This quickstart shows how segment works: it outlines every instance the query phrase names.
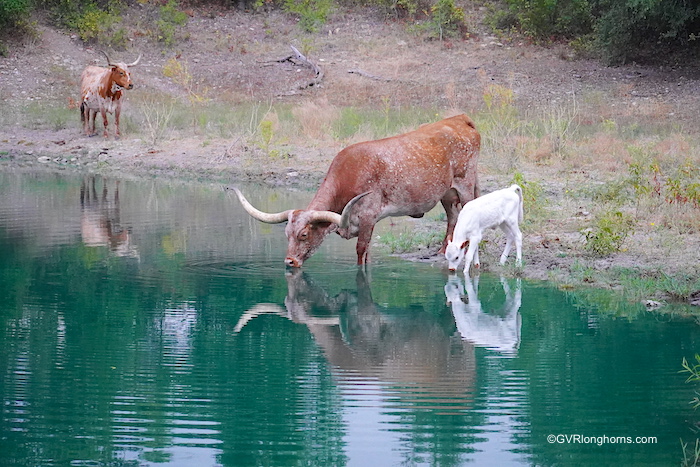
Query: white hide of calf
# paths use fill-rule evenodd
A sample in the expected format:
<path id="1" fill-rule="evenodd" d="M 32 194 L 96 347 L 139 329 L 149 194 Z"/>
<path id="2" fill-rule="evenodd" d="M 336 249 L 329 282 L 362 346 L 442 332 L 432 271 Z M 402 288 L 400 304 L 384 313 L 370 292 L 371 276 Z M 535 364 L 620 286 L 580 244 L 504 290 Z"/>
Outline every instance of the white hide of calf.
<path id="1" fill-rule="evenodd" d="M 448 243 L 445 253 L 449 269 L 454 272 L 464 257 L 465 259 L 464 273 L 468 275 L 470 264 L 474 262 L 475 268 L 479 268 L 478 246 L 486 229 L 499 227 L 506 235 L 507 239 L 505 248 L 500 258 L 500 263 L 504 264 L 515 241 L 517 265 L 521 265 L 522 235 L 519 226 L 523 216 L 522 188 L 515 184 L 508 188 L 495 191 L 477 198 L 464 205 L 458 217 L 452 240 Z M 465 248 L 468 246 L 465 256 Z"/>

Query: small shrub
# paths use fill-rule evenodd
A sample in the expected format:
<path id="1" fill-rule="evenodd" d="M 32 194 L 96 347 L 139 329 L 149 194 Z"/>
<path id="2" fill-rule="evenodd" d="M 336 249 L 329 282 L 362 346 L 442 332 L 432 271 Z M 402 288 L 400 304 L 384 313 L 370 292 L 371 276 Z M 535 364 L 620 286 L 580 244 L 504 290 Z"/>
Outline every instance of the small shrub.
<path id="1" fill-rule="evenodd" d="M 69 25 L 78 32 L 79 37 L 86 42 L 94 42 L 114 48 L 124 48 L 128 42 L 126 30 L 122 27 L 116 27 L 122 20 L 119 11 L 120 7 L 118 3 L 112 1 L 106 10 L 101 8 L 96 3 L 87 3 L 78 14 L 77 14 L 70 20 Z"/>
<path id="2" fill-rule="evenodd" d="M 590 32 L 593 24 L 593 17 L 591 13 L 591 6 L 589 0 L 505 0 L 517 18 L 520 26 L 524 33 L 538 40 L 548 40 L 553 37 L 576 37 Z"/>
<path id="3" fill-rule="evenodd" d="M 272 114 L 261 121 L 259 125 L 259 130 L 260 138 L 258 141 L 258 145 L 266 154 L 269 158 L 277 158 L 280 154 L 279 150 L 271 149 L 272 142 L 275 137 L 276 115 Z"/>
<path id="4" fill-rule="evenodd" d="M 171 126 L 172 121 L 175 109 L 175 101 L 165 96 L 159 96 L 148 92 L 147 94 L 136 100 L 144 119 L 144 123 L 140 128 L 145 131 L 149 143 L 155 146 L 158 142 L 163 140 Z"/>
<path id="5" fill-rule="evenodd" d="M 685 164 L 678 168 L 672 176 L 667 177 L 664 183 L 665 195 L 665 200 L 670 203 L 684 204 L 689 203 L 696 207 L 700 207 L 700 169 L 688 160 Z"/>
<path id="6" fill-rule="evenodd" d="M 317 32 L 322 25 L 325 24 L 333 6 L 333 0 L 284 0 L 284 10 L 299 17 L 299 26 L 305 31 L 310 33 Z"/>
<path id="7" fill-rule="evenodd" d="M 188 19 L 187 14 L 180 10 L 178 3 L 174 0 L 169 0 L 168 3 L 160 7 L 159 12 L 161 18 L 156 21 L 157 31 L 158 29 L 157 38 L 158 40 L 168 47 L 170 47 L 174 45 L 178 39 L 177 34 L 178 28 L 186 24 Z"/>
<path id="8" fill-rule="evenodd" d="M 181 86 L 187 91 L 189 99 L 192 103 L 206 101 L 207 89 L 201 89 L 197 86 L 186 62 L 181 61 L 176 58 L 170 58 L 163 67 L 163 75 L 171 79 L 177 84 Z"/>
<path id="9" fill-rule="evenodd" d="M 544 197 L 544 187 L 538 182 L 530 181 L 526 181 L 524 175 L 520 172 L 515 172 L 511 180 L 510 184 L 517 184 L 522 188 L 523 194 L 523 208 L 525 215 L 525 221 L 532 221 L 532 218 L 537 218 L 542 217 L 546 208 L 546 200 Z"/>
<path id="10" fill-rule="evenodd" d="M 31 5 L 29 0 L 2 0 L 0 3 L 0 29 L 5 30 L 13 28 L 20 25 L 24 22 L 28 20 L 31 9 Z"/>
<path id="11" fill-rule="evenodd" d="M 585 246 L 586 250 L 597 256 L 607 256 L 613 253 L 620 251 L 624 242 L 633 229 L 634 223 L 634 219 L 630 216 L 618 210 L 610 209 L 597 216 L 594 226 L 581 232 L 586 240 Z"/>
<path id="12" fill-rule="evenodd" d="M 448 37 L 455 37 L 466 31 L 465 16 L 464 10 L 455 5 L 454 0 L 438 0 L 431 8 L 431 12 L 430 19 L 422 25 L 421 29 L 425 30 L 430 38 L 436 39 L 441 41 Z"/>

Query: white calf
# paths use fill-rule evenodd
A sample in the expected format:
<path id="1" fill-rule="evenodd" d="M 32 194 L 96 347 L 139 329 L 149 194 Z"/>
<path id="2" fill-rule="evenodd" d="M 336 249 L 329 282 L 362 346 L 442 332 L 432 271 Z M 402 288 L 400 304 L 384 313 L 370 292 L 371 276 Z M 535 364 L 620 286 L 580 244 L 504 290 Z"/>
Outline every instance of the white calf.
<path id="1" fill-rule="evenodd" d="M 448 243 L 445 253 L 451 271 L 455 270 L 465 255 L 464 250 L 468 244 L 465 262 L 464 273 L 468 274 L 472 260 L 476 268 L 479 268 L 478 247 L 485 229 L 499 227 L 506 235 L 507 239 L 505 248 L 500 258 L 500 263 L 504 264 L 510 251 L 513 241 L 515 241 L 517 265 L 521 265 L 522 234 L 519 228 L 519 223 L 522 219 L 523 213 L 522 188 L 515 184 L 508 188 L 495 191 L 477 198 L 467 203 L 462 209 L 458 217 L 452 240 Z"/>

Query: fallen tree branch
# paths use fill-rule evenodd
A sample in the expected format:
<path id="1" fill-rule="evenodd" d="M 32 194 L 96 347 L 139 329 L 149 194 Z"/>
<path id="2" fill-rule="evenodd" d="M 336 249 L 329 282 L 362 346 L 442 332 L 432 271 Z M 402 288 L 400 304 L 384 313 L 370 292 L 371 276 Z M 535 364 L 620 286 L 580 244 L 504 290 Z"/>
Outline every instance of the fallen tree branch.
<path id="1" fill-rule="evenodd" d="M 324 76 L 323 70 L 316 64 L 311 61 L 294 46 L 290 45 L 291 48 L 294 53 L 285 57 L 265 63 L 283 63 L 287 61 L 296 65 L 302 65 L 310 68 L 314 72 L 314 76 L 308 83 L 300 84 L 297 88 L 299 91 L 310 87 L 319 86 Z M 289 92 L 280 94 L 281 95 L 292 95 L 297 94 L 295 90 Z"/>
<path id="2" fill-rule="evenodd" d="M 349 72 L 347 73 L 355 74 L 375 80 L 388 82 L 392 80 L 391 79 L 371 74 L 363 70 L 359 69 L 352 69 L 347 71 Z"/>
<path id="3" fill-rule="evenodd" d="M 295 58 L 313 70 L 315 74 L 314 78 L 310 82 L 305 85 L 300 85 L 298 89 L 306 89 L 306 88 L 319 85 L 322 80 L 324 76 L 324 72 L 320 67 L 309 60 L 297 49 L 294 46 L 290 45 L 295 54 Z"/>

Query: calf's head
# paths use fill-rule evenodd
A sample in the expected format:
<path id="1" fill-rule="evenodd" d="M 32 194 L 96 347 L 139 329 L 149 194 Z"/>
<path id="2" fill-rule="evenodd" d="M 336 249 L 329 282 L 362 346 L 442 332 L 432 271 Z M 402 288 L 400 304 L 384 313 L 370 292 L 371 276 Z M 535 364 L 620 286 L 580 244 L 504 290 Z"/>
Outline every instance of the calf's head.
<path id="1" fill-rule="evenodd" d="M 327 235 L 339 228 L 348 228 L 352 207 L 363 197 L 370 193 L 368 191 L 355 197 L 347 203 L 341 214 L 332 211 L 312 210 L 288 210 L 276 213 L 266 213 L 258 210 L 250 204 L 237 188 L 233 188 L 245 210 L 253 217 L 265 223 L 278 223 L 287 222 L 285 233 L 288 239 L 288 246 L 285 260 L 285 264 L 290 267 L 299 268 L 320 246 Z"/>
<path id="2" fill-rule="evenodd" d="M 468 244 L 468 240 L 460 244 L 450 240 L 446 248 L 445 253 L 445 257 L 448 262 L 448 267 L 450 271 L 455 271 L 461 262 L 464 257 L 465 253 L 465 249 Z"/>

